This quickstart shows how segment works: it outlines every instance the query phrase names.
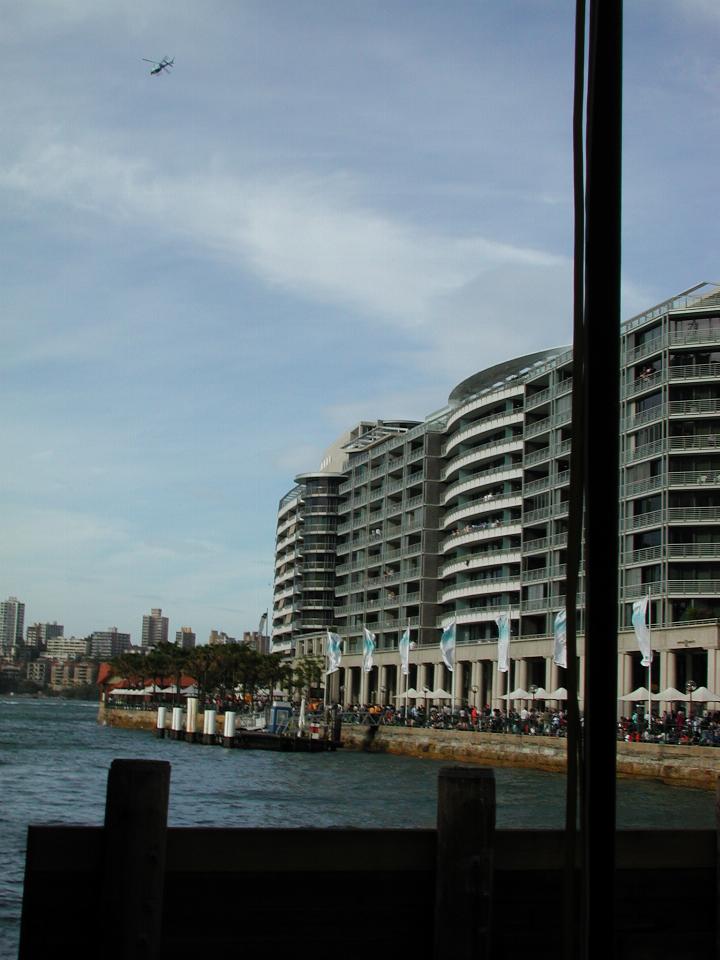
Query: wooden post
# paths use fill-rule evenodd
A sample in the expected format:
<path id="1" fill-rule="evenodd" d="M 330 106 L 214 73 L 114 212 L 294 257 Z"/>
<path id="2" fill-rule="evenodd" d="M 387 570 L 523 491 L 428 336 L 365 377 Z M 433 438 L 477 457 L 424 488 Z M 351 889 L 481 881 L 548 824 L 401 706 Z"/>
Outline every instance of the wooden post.
<path id="1" fill-rule="evenodd" d="M 196 697 L 187 697 L 186 704 L 185 740 L 192 743 L 198 740 L 197 730 L 198 706 L 198 701 Z"/>
<path id="2" fill-rule="evenodd" d="M 495 819 L 495 782 L 493 769 L 478 767 L 447 767 L 441 769 L 438 779 L 437 843 L 434 960 L 483 960 L 490 957 L 490 948 L 493 876 L 493 854 Z"/>
<path id="3" fill-rule="evenodd" d="M 101 960 L 155 960 L 160 954 L 168 802 L 169 798 L 170 763 L 146 760 L 113 760 L 109 773 L 105 816 L 103 873 L 100 897 L 100 929 L 104 932 L 98 943 L 98 954 Z"/>
<path id="4" fill-rule="evenodd" d="M 233 711 L 226 711 L 224 718 L 224 731 L 222 741 L 223 747 L 232 748 L 236 746 L 236 713 Z"/>
<path id="5" fill-rule="evenodd" d="M 205 744 L 215 744 L 217 741 L 216 732 L 216 711 L 213 709 L 206 709 L 204 713 L 204 727 L 202 741 Z"/>
<path id="6" fill-rule="evenodd" d="M 716 824 L 716 875 L 715 920 L 716 941 L 715 956 L 720 958 L 720 777 L 718 777 L 716 784 L 716 804 L 715 808 Z"/>
<path id="7" fill-rule="evenodd" d="M 162 738 L 165 736 L 166 718 L 166 707 L 160 706 L 158 708 L 155 734 L 158 738 Z"/>

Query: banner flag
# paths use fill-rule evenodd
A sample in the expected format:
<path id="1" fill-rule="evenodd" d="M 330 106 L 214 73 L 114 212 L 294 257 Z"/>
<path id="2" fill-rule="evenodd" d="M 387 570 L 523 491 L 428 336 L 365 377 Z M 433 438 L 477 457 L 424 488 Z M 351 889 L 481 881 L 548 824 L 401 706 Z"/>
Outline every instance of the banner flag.
<path id="1" fill-rule="evenodd" d="M 363 628 L 364 639 L 363 644 L 363 657 L 362 668 L 363 672 L 369 673 L 373 668 L 374 663 L 373 656 L 376 646 L 376 635 L 366 628 Z"/>
<path id="2" fill-rule="evenodd" d="M 338 634 L 331 632 L 328 628 L 327 633 L 327 646 L 328 668 L 325 675 L 331 674 L 337 671 L 340 665 L 342 657 L 341 647 L 342 643 L 342 639 Z"/>
<path id="3" fill-rule="evenodd" d="M 440 649 L 443 662 L 450 671 L 454 671 L 456 632 L 456 619 L 451 624 L 442 631 L 440 642 Z"/>
<path id="4" fill-rule="evenodd" d="M 404 632 L 398 644 L 398 649 L 401 661 L 401 673 L 404 677 L 409 675 L 409 656 L 411 647 L 410 634 L 410 627 L 408 626 Z"/>
<path id="5" fill-rule="evenodd" d="M 562 608 L 556 615 L 554 621 L 554 640 L 553 663 L 563 668 L 567 668 L 567 650 L 566 609 Z"/>
<path id="6" fill-rule="evenodd" d="M 498 628 L 498 670 L 501 672 L 507 672 L 509 668 L 510 623 L 510 617 L 509 612 L 499 614 L 495 621 Z"/>
<path id="7" fill-rule="evenodd" d="M 632 623 L 637 641 L 642 655 L 641 666 L 648 667 L 652 664 L 653 652 L 651 646 L 651 638 L 649 625 L 646 622 L 646 617 L 649 601 L 649 597 L 647 596 L 639 600 L 633 601 L 632 612 Z"/>

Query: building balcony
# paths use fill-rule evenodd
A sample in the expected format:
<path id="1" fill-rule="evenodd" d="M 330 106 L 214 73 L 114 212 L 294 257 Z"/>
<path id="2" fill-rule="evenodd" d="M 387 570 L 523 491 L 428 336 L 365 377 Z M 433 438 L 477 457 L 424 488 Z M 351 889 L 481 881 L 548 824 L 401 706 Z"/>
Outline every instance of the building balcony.
<path id="1" fill-rule="evenodd" d="M 720 485 L 720 472 L 712 471 L 701 471 L 669 471 L 667 481 L 669 487 L 699 487 L 716 486 Z"/>
<path id="2" fill-rule="evenodd" d="M 455 482 L 446 489 L 443 496 L 443 502 L 446 506 L 455 497 L 492 484 L 496 485 L 509 480 L 522 478 L 522 464 L 511 466 L 503 466 L 481 471 L 471 477 Z"/>
<path id="3" fill-rule="evenodd" d="M 462 531 L 447 538 L 441 545 L 441 552 L 445 552 L 463 545 L 480 542 L 505 536 L 520 535 L 521 530 L 520 519 L 509 521 L 495 521 L 477 526 L 469 531 Z"/>
<path id="4" fill-rule="evenodd" d="M 524 393 L 524 384 L 516 382 L 513 384 L 495 389 L 489 389 L 487 393 L 481 394 L 459 407 L 448 416 L 446 429 L 449 434 L 454 425 L 464 417 L 487 406 L 493 406 L 502 400 L 510 398 L 521 397 Z"/>
<path id="5" fill-rule="evenodd" d="M 625 553 L 623 560 L 624 565 L 628 565 L 645 564 L 662 559 L 663 555 L 663 547 L 659 545 L 639 549 Z"/>
<path id="6" fill-rule="evenodd" d="M 559 564 L 561 565 L 550 566 L 539 569 L 527 570 L 523 571 L 522 576 L 522 584 L 534 582 L 557 579 L 565 579 L 567 572 L 567 564 Z"/>
<path id="7" fill-rule="evenodd" d="M 707 559 L 720 560 L 720 541 L 712 543 L 702 542 L 680 543 L 671 543 L 667 545 L 667 557 L 670 559 Z"/>
<path id="8" fill-rule="evenodd" d="M 522 435 L 509 438 L 499 438 L 489 443 L 480 445 L 472 450 L 464 453 L 455 459 L 445 467 L 441 474 L 441 480 L 446 481 L 454 473 L 472 464 L 495 457 L 522 450 Z"/>
<path id="9" fill-rule="evenodd" d="M 694 364 L 673 366 L 669 367 L 668 376 L 670 382 L 680 382 L 710 380 L 717 379 L 720 375 L 720 363 L 709 363 L 707 364 Z"/>
<path id="10" fill-rule="evenodd" d="M 500 592 L 520 592 L 519 573 L 514 576 L 508 576 L 504 575 L 496 577 L 468 581 L 448 587 L 440 592 L 437 602 L 444 603 L 458 599 L 482 595 L 490 593 L 494 594 Z"/>
<path id="11" fill-rule="evenodd" d="M 457 445 L 474 437 L 512 425 L 522 423 L 523 415 L 523 410 L 516 410 L 493 414 L 488 417 L 474 422 L 451 436 L 441 448 L 441 456 L 447 456 Z"/>
<path id="12" fill-rule="evenodd" d="M 520 549 L 512 550 L 492 550 L 479 554 L 466 556 L 460 559 L 452 560 L 441 567 L 438 576 L 442 579 L 456 573 L 481 569 L 491 566 L 497 566 L 512 563 L 520 563 Z"/>
<path id="13" fill-rule="evenodd" d="M 443 526 L 445 530 L 458 522 L 469 518 L 480 517 L 488 513 L 493 513 L 503 509 L 520 507 L 522 500 L 520 491 L 509 495 L 502 494 L 498 495 L 486 494 L 447 513 L 443 521 Z"/>

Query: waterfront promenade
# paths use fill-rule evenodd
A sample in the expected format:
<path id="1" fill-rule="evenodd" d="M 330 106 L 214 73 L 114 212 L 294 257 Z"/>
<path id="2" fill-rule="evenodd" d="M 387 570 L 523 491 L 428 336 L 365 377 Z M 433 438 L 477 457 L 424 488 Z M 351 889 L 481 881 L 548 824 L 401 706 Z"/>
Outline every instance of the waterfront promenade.
<path id="1" fill-rule="evenodd" d="M 342 741 L 345 748 L 447 761 L 564 772 L 566 763 L 566 740 L 562 737 L 517 734 L 500 732 L 490 733 L 459 729 L 439 729 L 382 724 L 342 723 Z M 720 773 L 720 751 L 712 747 L 657 743 L 623 742 L 617 744 L 617 771 L 620 776 L 653 779 L 672 784 L 714 790 Z M 139 730 L 154 731 L 157 720 L 157 710 L 108 708 L 100 704 L 98 719 L 101 724 Z M 218 734 L 222 732 L 218 716 Z"/>

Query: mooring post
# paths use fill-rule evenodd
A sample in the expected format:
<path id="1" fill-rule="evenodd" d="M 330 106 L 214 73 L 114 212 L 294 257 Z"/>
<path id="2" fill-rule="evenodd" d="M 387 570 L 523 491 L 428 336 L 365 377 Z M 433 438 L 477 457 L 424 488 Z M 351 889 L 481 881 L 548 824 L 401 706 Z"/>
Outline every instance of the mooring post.
<path id="1" fill-rule="evenodd" d="M 103 960 L 156 960 L 160 951 L 170 773 L 170 764 L 162 761 L 138 760 L 113 760 L 108 779 L 104 832 L 104 855 L 102 884 L 100 896 L 100 930 L 105 931 L 98 941 L 98 956 Z"/>
<path id="2" fill-rule="evenodd" d="M 493 769 L 478 767 L 447 767 L 441 769 L 438 778 L 437 839 L 434 960 L 483 960 L 490 957 L 490 944 L 493 880 L 493 854 L 495 819 L 495 782 Z"/>
<path id="3" fill-rule="evenodd" d="M 198 739 L 197 734 L 198 710 L 198 701 L 196 697 L 187 697 L 186 702 L 185 741 L 194 742 Z"/>
<path id="4" fill-rule="evenodd" d="M 183 738 L 183 708 L 175 705 L 172 709 L 171 723 L 170 738 L 176 740 Z"/>
<path id="5" fill-rule="evenodd" d="M 156 737 L 163 738 L 166 732 L 166 707 L 162 706 L 159 706 L 157 712 L 157 717 L 155 733 Z"/>
<path id="6" fill-rule="evenodd" d="M 213 709 L 205 709 L 204 715 L 204 724 L 202 740 L 203 744 L 215 744 L 217 741 L 216 732 L 216 711 Z"/>
<path id="7" fill-rule="evenodd" d="M 226 711 L 224 719 L 224 729 L 222 743 L 223 747 L 232 748 L 235 746 L 236 729 L 236 713 L 233 711 Z"/>

